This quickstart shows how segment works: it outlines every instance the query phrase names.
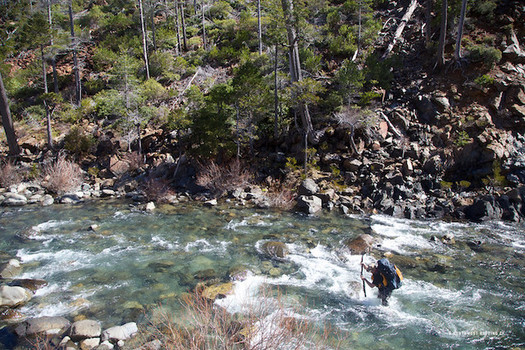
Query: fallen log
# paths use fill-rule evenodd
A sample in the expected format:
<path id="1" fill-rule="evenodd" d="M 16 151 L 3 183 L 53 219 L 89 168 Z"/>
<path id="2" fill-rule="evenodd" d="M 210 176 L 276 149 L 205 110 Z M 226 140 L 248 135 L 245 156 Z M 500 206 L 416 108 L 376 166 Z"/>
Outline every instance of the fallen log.
<path id="1" fill-rule="evenodd" d="M 412 0 L 409 6 L 408 7 L 406 12 L 402 18 L 397 29 L 396 30 L 394 37 L 392 41 L 387 48 L 381 59 L 383 60 L 387 58 L 390 54 L 394 47 L 401 37 L 404 29 L 406 25 L 412 16 L 416 8 L 418 3 L 417 0 Z"/>

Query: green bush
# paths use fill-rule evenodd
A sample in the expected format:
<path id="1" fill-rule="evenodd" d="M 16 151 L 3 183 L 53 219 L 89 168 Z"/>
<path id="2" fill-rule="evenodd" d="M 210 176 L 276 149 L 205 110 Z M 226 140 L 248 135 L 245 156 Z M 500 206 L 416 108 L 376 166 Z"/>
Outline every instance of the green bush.
<path id="1" fill-rule="evenodd" d="M 118 59 L 118 55 L 113 51 L 107 48 L 101 47 L 97 47 L 93 56 L 93 67 L 95 71 L 100 72 L 104 72 L 113 66 L 113 65 Z"/>
<path id="2" fill-rule="evenodd" d="M 158 82 L 154 79 L 150 79 L 141 84 L 141 94 L 144 99 L 148 101 L 157 101 L 162 100 L 168 97 L 168 93 L 166 89 Z"/>
<path id="3" fill-rule="evenodd" d="M 125 113 L 125 106 L 124 99 L 122 95 L 119 91 L 112 89 L 108 90 L 104 90 L 96 94 L 93 98 L 95 105 L 94 109 L 97 117 L 99 118 L 103 118 L 111 116 L 123 116 Z"/>
<path id="4" fill-rule="evenodd" d="M 493 67 L 496 63 L 500 61 L 502 57 L 502 52 L 496 48 L 484 45 L 473 45 L 466 48 L 468 52 L 468 59 L 474 62 L 482 62 L 484 66 L 489 67 Z"/>
<path id="5" fill-rule="evenodd" d="M 486 74 L 475 79 L 474 82 L 479 85 L 485 87 L 489 86 L 493 84 L 494 84 L 495 79 L 492 77 Z"/>
<path id="6" fill-rule="evenodd" d="M 73 127 L 70 131 L 64 138 L 64 148 L 72 154 L 79 157 L 83 156 L 89 153 L 92 149 L 95 144 L 95 140 L 92 135 L 84 134 L 79 127 Z"/>
<path id="7" fill-rule="evenodd" d="M 331 54 L 335 56 L 343 56 L 345 57 L 352 56 L 357 49 L 357 45 L 356 38 L 351 27 L 347 25 L 342 25 L 338 30 L 337 34 L 329 34 L 327 38 L 328 42 L 328 46 Z"/>

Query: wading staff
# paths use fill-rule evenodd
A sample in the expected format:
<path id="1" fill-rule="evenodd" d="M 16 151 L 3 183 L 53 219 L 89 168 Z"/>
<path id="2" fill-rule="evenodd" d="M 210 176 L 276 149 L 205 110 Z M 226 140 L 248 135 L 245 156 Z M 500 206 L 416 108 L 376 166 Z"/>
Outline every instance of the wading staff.
<path id="1" fill-rule="evenodd" d="M 364 269 L 363 263 L 364 255 L 366 254 L 366 250 L 365 250 L 362 255 L 361 262 L 361 271 L 360 275 L 362 278 L 363 274 L 363 267 Z M 366 293 L 365 282 L 366 281 L 362 280 L 363 286 L 363 290 L 365 298 L 367 297 Z"/>

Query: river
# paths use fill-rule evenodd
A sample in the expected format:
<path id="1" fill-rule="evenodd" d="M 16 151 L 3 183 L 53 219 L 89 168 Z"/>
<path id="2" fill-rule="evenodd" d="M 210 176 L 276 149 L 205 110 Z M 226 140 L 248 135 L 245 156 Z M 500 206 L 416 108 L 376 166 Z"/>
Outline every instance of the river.
<path id="1" fill-rule="evenodd" d="M 525 226 L 497 222 L 482 224 L 403 220 L 379 215 L 365 216 L 348 216 L 332 213 L 313 216 L 287 212 L 221 206 L 206 208 L 192 203 L 159 207 L 152 213 L 141 212 L 125 201 L 100 201 L 71 206 L 0 208 L 0 251 L 21 261 L 24 267 L 20 278 L 45 279 L 49 284 L 38 290 L 30 302 L 18 310 L 29 317 L 62 315 L 70 319 L 80 315 L 99 320 L 107 327 L 146 318 L 147 310 L 156 305 L 177 308 L 179 296 L 202 279 L 228 280 L 234 271 L 249 270 L 245 277 L 234 282 L 234 293 L 216 302 L 233 313 L 257 299 L 262 287 L 277 289 L 290 300 L 299 300 L 305 317 L 336 330 L 344 340 L 342 348 L 363 349 L 447 349 L 451 348 L 472 349 L 501 348 L 525 346 Z M 375 292 L 369 288 L 364 296 L 360 279 L 360 256 L 351 255 L 343 248 L 345 240 L 370 231 L 382 239 L 381 246 L 371 253 L 377 258 L 387 252 L 404 272 L 403 286 L 394 292 L 388 307 L 381 306 Z M 283 260 L 271 260 L 260 251 L 266 241 L 285 242 L 290 252 Z M 444 245 L 439 238 L 448 233 L 454 234 L 456 244 Z M 364 262 L 373 263 L 373 258 L 367 254 Z"/>

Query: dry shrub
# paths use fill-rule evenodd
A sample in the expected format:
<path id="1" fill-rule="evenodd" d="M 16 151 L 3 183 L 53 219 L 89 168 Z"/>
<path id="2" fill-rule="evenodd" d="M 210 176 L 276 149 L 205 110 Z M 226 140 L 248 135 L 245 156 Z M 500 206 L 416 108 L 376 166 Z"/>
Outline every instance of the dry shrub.
<path id="1" fill-rule="evenodd" d="M 144 194 L 149 201 L 153 201 L 159 203 L 166 202 L 168 198 L 175 194 L 171 188 L 168 180 L 161 178 L 156 178 L 150 177 L 143 183 L 141 187 Z"/>
<path id="2" fill-rule="evenodd" d="M 43 175 L 45 182 L 45 187 L 49 190 L 55 193 L 66 193 L 75 190 L 81 185 L 83 178 L 81 169 L 79 165 L 71 161 L 67 160 L 65 156 L 62 153 L 53 163 L 44 165 L 43 170 Z"/>
<path id="3" fill-rule="evenodd" d="M 123 155 L 123 160 L 127 162 L 129 165 L 129 169 L 130 171 L 134 171 L 140 169 L 145 164 L 144 162 L 144 158 L 140 153 L 135 151 L 136 152 L 127 153 Z"/>
<path id="4" fill-rule="evenodd" d="M 9 187 L 9 186 L 17 184 L 21 182 L 22 178 L 18 169 L 10 162 L 5 162 L 4 164 L 0 165 L 0 187 Z"/>
<path id="5" fill-rule="evenodd" d="M 245 350 L 304 349 L 338 349 L 340 341 L 327 330 L 320 330 L 297 312 L 300 308 L 291 308 L 284 305 L 280 296 L 275 297 L 261 296 L 256 303 L 251 304 L 247 309 L 233 315 L 198 293 L 185 295 L 182 301 L 183 311 L 175 316 L 168 311 L 162 308 L 157 309 L 155 320 L 150 323 L 146 338 L 150 341 L 154 339 L 162 341 L 162 349 L 179 350 L 186 350 L 217 349 L 230 350 L 241 349 Z"/>
<path id="6" fill-rule="evenodd" d="M 225 165 L 220 165 L 212 161 L 205 165 L 201 165 L 199 172 L 197 175 L 197 184 L 206 188 L 216 195 L 221 196 L 231 190 L 248 185 L 252 179 L 252 175 L 240 161 L 235 160 Z"/>
<path id="7" fill-rule="evenodd" d="M 291 188 L 296 188 L 292 186 L 284 186 L 280 181 L 276 181 L 271 183 L 268 189 L 266 196 L 271 207 L 288 210 L 294 207 L 295 203 L 295 195 Z"/>

